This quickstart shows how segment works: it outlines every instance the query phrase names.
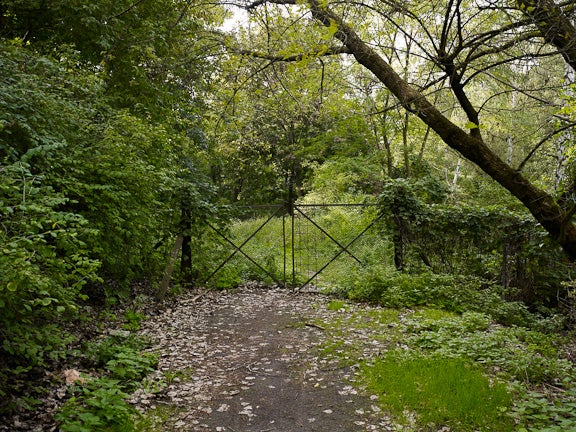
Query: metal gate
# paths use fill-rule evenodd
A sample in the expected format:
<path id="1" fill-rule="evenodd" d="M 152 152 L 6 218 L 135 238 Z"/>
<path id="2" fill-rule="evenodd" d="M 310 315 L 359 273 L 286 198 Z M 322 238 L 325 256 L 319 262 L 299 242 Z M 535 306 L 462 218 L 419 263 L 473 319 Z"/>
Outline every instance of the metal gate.
<path id="1" fill-rule="evenodd" d="M 311 284 L 326 287 L 339 278 L 339 272 L 348 272 L 351 267 L 366 264 L 383 253 L 384 242 L 374 227 L 380 217 L 375 204 L 280 204 L 271 205 L 236 207 L 237 216 L 227 230 L 209 224 L 211 232 L 212 259 L 216 264 L 207 271 L 203 283 L 215 282 L 222 278 L 229 284 L 231 278 L 240 278 L 244 280 L 266 280 L 282 286 L 301 288 Z"/>

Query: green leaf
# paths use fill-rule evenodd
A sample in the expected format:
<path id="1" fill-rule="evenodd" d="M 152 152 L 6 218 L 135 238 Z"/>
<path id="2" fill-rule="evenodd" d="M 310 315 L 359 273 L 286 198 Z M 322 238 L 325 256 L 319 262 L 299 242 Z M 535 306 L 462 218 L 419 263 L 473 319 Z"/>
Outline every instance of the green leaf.
<path id="1" fill-rule="evenodd" d="M 47 306 L 51 304 L 53 299 L 51 298 L 44 298 L 41 300 L 41 304 L 44 306 Z"/>

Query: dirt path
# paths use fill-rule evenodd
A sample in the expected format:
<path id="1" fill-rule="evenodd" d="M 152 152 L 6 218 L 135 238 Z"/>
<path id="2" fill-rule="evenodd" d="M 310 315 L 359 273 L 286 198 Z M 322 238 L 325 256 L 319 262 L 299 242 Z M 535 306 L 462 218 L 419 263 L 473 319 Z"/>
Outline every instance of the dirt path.
<path id="1" fill-rule="evenodd" d="M 328 299 L 318 294 L 293 294 L 286 290 L 243 287 L 235 292 L 212 292 L 200 298 L 194 292 L 180 299 L 177 304 L 147 322 L 142 331 L 157 341 L 161 354 L 158 373 L 168 378 L 169 385 L 159 393 L 153 395 L 142 391 L 134 395 L 133 401 L 141 411 L 157 412 L 159 430 L 174 431 L 287 432 L 300 431 L 389 431 L 394 430 L 375 404 L 375 397 L 360 396 L 351 383 L 355 378 L 354 367 L 343 367 L 338 359 L 321 355 L 320 346 L 329 336 L 327 331 L 316 326 L 319 321 L 328 322 L 337 312 L 326 309 Z"/>

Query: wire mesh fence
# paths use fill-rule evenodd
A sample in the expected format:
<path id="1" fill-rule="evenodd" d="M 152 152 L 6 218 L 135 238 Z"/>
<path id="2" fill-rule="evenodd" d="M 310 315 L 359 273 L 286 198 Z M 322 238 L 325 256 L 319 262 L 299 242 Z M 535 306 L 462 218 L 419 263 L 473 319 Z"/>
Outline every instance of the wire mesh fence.
<path id="1" fill-rule="evenodd" d="M 212 232 L 208 250 L 204 251 L 213 263 L 212 267 L 208 270 L 204 281 L 223 287 L 236 284 L 246 280 L 273 282 L 283 286 L 301 287 L 311 284 L 322 288 L 332 286 L 356 268 L 382 259 L 387 252 L 386 243 L 380 234 L 377 226 L 379 215 L 376 206 L 363 204 L 286 205 L 237 207 L 236 217 L 225 231 L 211 226 Z"/>

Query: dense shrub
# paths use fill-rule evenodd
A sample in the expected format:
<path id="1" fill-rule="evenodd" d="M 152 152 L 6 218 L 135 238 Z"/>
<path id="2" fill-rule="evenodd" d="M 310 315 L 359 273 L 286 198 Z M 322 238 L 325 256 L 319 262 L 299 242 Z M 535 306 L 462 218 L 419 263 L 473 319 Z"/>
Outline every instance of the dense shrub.
<path id="1" fill-rule="evenodd" d="M 170 117 L 163 123 L 152 123 L 148 117 L 113 107 L 106 89 L 105 77 L 99 68 L 82 67 L 81 55 L 70 46 L 55 47 L 45 52 L 17 41 L 0 41 L 0 334 L 3 342 L 0 348 L 0 365 L 0 395 L 8 389 L 5 384 L 9 377 L 63 356 L 70 339 L 63 329 L 68 318 L 78 319 L 83 315 L 77 305 L 78 300 L 87 300 L 86 294 L 98 296 L 90 300 L 103 303 L 111 296 L 127 295 L 131 278 L 158 275 L 165 264 L 169 240 L 179 229 L 181 190 L 192 191 L 190 204 L 201 217 L 209 199 L 201 188 L 203 179 L 198 173 L 192 173 L 193 164 L 185 149 L 192 144 L 185 130 L 170 130 L 179 119 Z M 96 283 L 104 289 L 94 289 Z"/>
<path id="2" fill-rule="evenodd" d="M 0 219 L 2 226 L 0 233 L 1 252 L 0 257 L 0 335 L 3 342 L 0 348 L 0 360 L 12 377 L 65 355 L 67 345 L 70 341 L 62 325 L 66 318 L 76 315 L 78 301 L 83 284 L 97 279 L 98 262 L 90 259 L 85 240 L 95 233 L 87 225 L 87 221 L 79 215 L 61 210 L 68 200 L 44 184 L 41 177 L 32 174 L 25 163 L 4 164 L 0 169 Z M 6 389 L 5 380 L 9 375 L 0 375 L 0 397 Z"/>
<path id="3" fill-rule="evenodd" d="M 358 271 L 347 281 L 342 286 L 337 292 L 353 300 L 364 301 L 384 306 L 397 308 L 421 306 L 427 306 L 460 313 L 467 311 L 487 312 L 499 322 L 508 325 L 524 325 L 531 326 L 536 325 L 540 322 L 528 309 L 523 303 L 505 301 L 501 295 L 502 288 L 478 277 L 430 273 L 412 274 L 401 273 L 382 266 L 373 266 Z"/>
<path id="4" fill-rule="evenodd" d="M 408 325 L 410 336 L 406 339 L 407 344 L 444 357 L 460 357 L 469 359 L 504 373 L 513 379 L 533 384 L 548 383 L 560 386 L 566 377 L 574 376 L 574 368 L 570 361 L 564 358 L 559 348 L 560 338 L 556 335 L 546 334 L 539 331 L 525 328 L 494 325 L 488 315 L 478 312 L 467 312 L 459 316 L 439 320 L 429 319 L 409 321 Z"/>
<path id="5" fill-rule="evenodd" d="M 435 182 L 422 179 L 394 179 L 387 182 L 380 197 L 380 205 L 382 213 L 382 233 L 394 240 L 396 268 L 419 273 L 425 269 L 440 274 L 466 275 L 496 282 L 504 289 L 503 294 L 509 299 L 522 301 L 528 304 L 555 304 L 559 293 L 563 295 L 561 282 L 570 278 L 572 267 L 559 248 L 550 241 L 546 233 L 528 214 L 514 212 L 502 207 L 485 207 L 463 204 L 453 205 L 442 203 L 442 195 L 434 186 Z"/>
<path id="6" fill-rule="evenodd" d="M 59 424 L 60 430 L 68 432 L 115 431 L 122 432 L 128 432 L 134 430 L 133 421 L 137 414 L 135 408 L 128 403 L 129 394 L 136 386 L 157 364 L 158 360 L 155 354 L 141 352 L 150 345 L 146 340 L 136 337 L 130 336 L 126 338 L 118 337 L 111 337 L 98 341 L 85 343 L 85 361 L 91 370 L 96 370 L 98 375 L 81 377 L 69 390 L 70 396 L 55 417 Z"/>

